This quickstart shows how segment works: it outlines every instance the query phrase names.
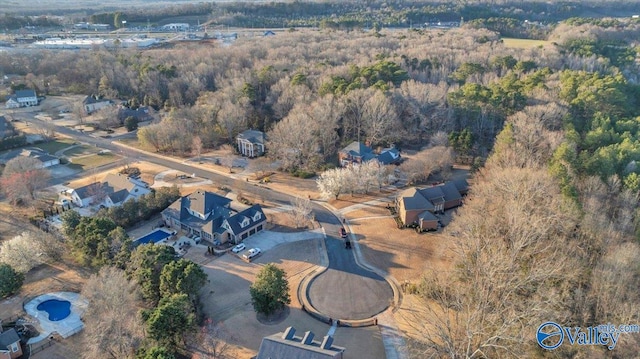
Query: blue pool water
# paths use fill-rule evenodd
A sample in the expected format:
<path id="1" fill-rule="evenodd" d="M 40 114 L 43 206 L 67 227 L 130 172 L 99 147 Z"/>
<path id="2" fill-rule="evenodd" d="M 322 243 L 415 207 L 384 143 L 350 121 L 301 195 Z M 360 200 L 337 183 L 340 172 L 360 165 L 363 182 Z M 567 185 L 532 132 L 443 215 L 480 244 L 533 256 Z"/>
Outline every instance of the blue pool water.
<path id="1" fill-rule="evenodd" d="M 135 241 L 137 245 L 151 243 L 156 243 L 171 236 L 171 234 L 166 232 L 166 231 L 159 229 L 156 230 L 140 238 Z"/>
<path id="2" fill-rule="evenodd" d="M 65 300 L 61 300 L 51 299 L 52 300 L 47 300 L 41 303 L 37 306 L 37 310 L 44 311 L 48 313 L 49 319 L 51 321 L 59 321 L 68 317 L 70 313 L 71 302 Z"/>

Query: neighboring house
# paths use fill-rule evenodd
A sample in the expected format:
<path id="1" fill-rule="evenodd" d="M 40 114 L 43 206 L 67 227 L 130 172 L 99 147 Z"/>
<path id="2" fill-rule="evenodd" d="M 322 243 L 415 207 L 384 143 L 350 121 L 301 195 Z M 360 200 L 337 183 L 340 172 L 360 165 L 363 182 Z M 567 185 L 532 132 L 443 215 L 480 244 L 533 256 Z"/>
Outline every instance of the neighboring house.
<path id="1" fill-rule="evenodd" d="M 129 117 L 133 117 L 139 122 L 149 121 L 154 119 L 149 110 L 149 107 L 145 106 L 142 106 L 136 109 L 132 109 L 127 107 L 121 107 L 118 112 L 118 119 L 123 122 Z"/>
<path id="2" fill-rule="evenodd" d="M 275 32 L 271 31 L 272 30 L 268 30 L 264 32 L 263 36 L 267 37 L 268 36 L 274 36 L 276 35 Z"/>
<path id="3" fill-rule="evenodd" d="M 164 30 L 173 31 L 188 31 L 190 27 L 191 26 L 187 23 L 172 23 L 162 26 L 163 31 Z"/>
<path id="4" fill-rule="evenodd" d="M 286 358 L 307 359 L 342 359 L 345 348 L 333 345 L 333 337 L 329 335 L 323 337 L 321 342 L 313 341 L 314 335 L 311 331 L 306 331 L 303 337 L 295 336 L 295 328 L 289 327 L 283 332 L 278 333 L 263 338 L 256 359 L 282 359 Z"/>
<path id="5" fill-rule="evenodd" d="M 6 108 L 15 108 L 33 106 L 38 106 L 38 99 L 36 94 L 34 90 L 26 89 L 28 90 L 20 90 L 16 91 L 14 95 L 10 96 L 6 102 Z"/>
<path id="6" fill-rule="evenodd" d="M 11 124 L 6 118 L 5 116 L 0 116 L 0 140 L 14 135 L 16 134 L 15 130 Z"/>
<path id="7" fill-rule="evenodd" d="M 235 244 L 239 243 L 247 237 L 263 230 L 266 222 L 266 216 L 258 204 L 238 212 L 231 208 L 231 200 L 211 192 L 199 190 L 179 199 L 161 213 L 166 225 L 179 228 L 209 241 L 218 240 L 222 243 L 231 242 Z"/>
<path id="8" fill-rule="evenodd" d="M 263 132 L 256 130 L 247 130 L 237 135 L 237 143 L 239 152 L 243 155 L 251 158 L 261 156 L 265 151 L 265 135 Z"/>
<path id="9" fill-rule="evenodd" d="M 20 343 L 20 339 L 15 329 L 11 328 L 0 333 L 0 359 L 13 359 L 21 357 L 23 354 Z M 0 331 L 2 331 L 2 327 L 0 325 Z"/>
<path id="10" fill-rule="evenodd" d="M 339 151 L 338 155 L 341 166 L 347 166 L 354 163 L 363 163 L 375 159 L 382 164 L 385 165 L 400 163 L 402 161 L 400 153 L 397 149 L 392 147 L 383 149 L 377 155 L 372 149 L 372 148 L 360 142 L 355 141 Z"/>
<path id="11" fill-rule="evenodd" d="M 435 214 L 462 205 L 462 197 L 468 193 L 468 182 L 462 178 L 439 185 L 426 188 L 410 188 L 400 193 L 396 199 L 396 210 L 400 219 L 405 226 L 415 225 L 422 230 L 437 229 L 439 225 L 439 221 Z"/>
<path id="12" fill-rule="evenodd" d="M 112 100 L 106 99 L 102 99 L 96 95 L 92 95 L 90 96 L 86 96 L 82 103 L 85 111 L 88 115 L 103 108 L 111 106 L 114 104 Z"/>
<path id="13" fill-rule="evenodd" d="M 108 208 L 122 204 L 130 200 L 138 200 L 141 196 L 151 192 L 147 184 L 138 179 L 131 178 L 126 175 L 118 173 L 119 174 L 109 174 L 103 182 L 95 182 L 91 184 L 74 189 L 64 191 L 63 195 L 78 207 L 85 207 L 91 205 L 100 205 Z"/>
<path id="14" fill-rule="evenodd" d="M 34 148 L 23 149 L 21 150 L 14 150 L 4 155 L 1 162 L 6 164 L 8 161 L 21 156 L 34 158 L 40 162 L 39 168 L 46 168 L 60 164 L 60 159 L 56 157 L 51 155 L 39 148 L 32 147 Z"/>

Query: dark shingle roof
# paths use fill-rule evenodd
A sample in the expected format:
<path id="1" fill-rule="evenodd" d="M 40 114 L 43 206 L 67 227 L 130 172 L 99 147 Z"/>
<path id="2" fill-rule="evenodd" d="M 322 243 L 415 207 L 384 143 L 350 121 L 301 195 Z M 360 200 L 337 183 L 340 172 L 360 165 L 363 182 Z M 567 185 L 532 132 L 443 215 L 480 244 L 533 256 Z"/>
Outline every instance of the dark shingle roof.
<path id="1" fill-rule="evenodd" d="M 238 135 L 238 138 L 241 139 L 246 140 L 252 143 L 257 144 L 264 144 L 265 140 L 265 135 L 263 132 L 256 130 L 246 130 Z"/>
<path id="2" fill-rule="evenodd" d="M 15 92 L 15 94 L 16 98 L 21 99 L 19 98 L 36 97 L 36 94 L 34 90 L 30 89 L 25 89 L 27 90 L 19 90 Z"/>
<path id="3" fill-rule="evenodd" d="M 376 157 L 379 162 L 386 165 L 394 163 L 399 162 L 400 158 L 400 154 L 398 150 L 394 148 L 389 148 L 391 149 L 386 149 L 384 150 Z"/>
<path id="4" fill-rule="evenodd" d="M 15 329 L 13 328 L 12 328 L 0 333 L 0 349 L 6 350 L 8 348 L 13 344 L 17 342 L 19 342 L 20 339 Z"/>
<path id="5" fill-rule="evenodd" d="M 444 201 L 445 196 L 441 188 L 441 186 L 433 186 L 435 187 L 430 187 L 418 190 L 422 196 L 428 200 L 433 203 L 439 203 Z"/>
<path id="6" fill-rule="evenodd" d="M 447 201 L 457 200 L 461 199 L 461 195 L 454 183 L 450 182 L 448 182 L 440 186 L 437 187 L 441 187 L 440 188 L 444 194 L 444 200 Z"/>
<path id="7" fill-rule="evenodd" d="M 433 204 L 424 197 L 420 191 L 416 188 L 410 188 L 402 192 L 401 192 L 399 196 L 401 201 L 403 201 L 405 210 L 417 210 L 421 209 L 426 210 L 433 210 L 434 208 Z"/>
<path id="8" fill-rule="evenodd" d="M 460 194 L 465 194 L 468 192 L 469 186 L 469 185 L 466 179 L 462 178 L 459 178 L 452 181 L 452 182 L 456 187 Z"/>
<path id="9" fill-rule="evenodd" d="M 434 214 L 429 211 L 425 211 L 421 213 L 418 216 L 419 219 L 425 221 L 438 221 L 438 219 Z"/>
<path id="10" fill-rule="evenodd" d="M 352 156 L 357 157 L 362 157 L 366 154 L 371 154 L 373 150 L 369 147 L 360 142 L 355 141 L 350 144 L 341 150 L 342 153 L 346 153 Z"/>
<path id="11" fill-rule="evenodd" d="M 199 190 L 191 194 L 182 198 L 182 208 L 189 208 L 193 211 L 197 212 L 206 216 L 207 214 L 211 212 L 217 207 L 226 207 L 231 201 L 230 199 L 220 196 L 214 193 Z"/>
<path id="12" fill-rule="evenodd" d="M 266 221 L 266 218 L 262 209 L 259 205 L 256 204 L 244 210 L 233 215 L 226 219 L 227 223 L 228 223 L 232 233 L 236 236 L 246 230 L 245 228 L 249 228 Z M 246 218 L 250 219 L 248 226 L 243 227 L 239 224 Z M 253 218 L 258 211 L 261 215 L 259 220 L 254 220 Z"/>
<path id="13" fill-rule="evenodd" d="M 302 341 L 303 338 L 293 336 L 289 339 L 285 339 L 283 333 L 278 333 L 263 338 L 256 359 L 317 359 L 342 358 L 342 354 L 346 348 L 335 346 L 330 344 L 327 349 L 322 348 L 321 343 L 313 340 L 308 344 L 304 344 Z M 329 343 L 334 340 L 329 336 Z"/>

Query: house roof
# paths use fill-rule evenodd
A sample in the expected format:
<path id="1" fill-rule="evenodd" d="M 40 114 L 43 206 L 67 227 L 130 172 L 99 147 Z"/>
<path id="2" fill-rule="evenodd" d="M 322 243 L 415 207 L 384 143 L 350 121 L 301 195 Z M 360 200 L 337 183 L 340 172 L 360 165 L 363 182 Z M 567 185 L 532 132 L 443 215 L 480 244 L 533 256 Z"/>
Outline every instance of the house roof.
<path id="1" fill-rule="evenodd" d="M 342 358 L 342 353 L 347 349 L 332 345 L 333 338 L 330 336 L 325 337 L 322 343 L 313 340 L 313 333 L 309 334 L 311 339 L 307 341 L 308 345 L 303 342 L 304 338 L 298 337 L 293 335 L 286 337 L 286 332 L 271 335 L 263 338 L 256 359 L 314 359 L 337 358 Z M 323 348 L 323 343 L 328 343 L 325 348 Z"/>
<path id="2" fill-rule="evenodd" d="M 57 157 L 52 156 L 40 149 L 35 147 L 30 147 L 32 148 L 14 150 L 10 151 L 3 156 L 2 157 L 2 162 L 6 163 L 10 160 L 20 156 L 29 157 L 36 159 L 43 163 L 46 162 L 57 159 Z"/>
<path id="3" fill-rule="evenodd" d="M 390 148 L 386 149 L 383 149 L 380 154 L 376 157 L 379 162 L 386 165 L 398 162 L 400 159 L 400 152 L 395 148 Z"/>
<path id="4" fill-rule="evenodd" d="M 233 215 L 226 219 L 232 233 L 236 235 L 245 231 L 245 228 L 249 228 L 266 221 L 266 218 L 262 209 L 261 206 L 256 204 L 244 210 Z M 249 222 L 248 226 L 242 227 L 241 224 L 245 218 L 249 218 Z M 259 212 L 261 217 L 257 220 L 254 220 L 254 215 Z"/>
<path id="5" fill-rule="evenodd" d="M 265 134 L 261 131 L 255 130 L 251 130 L 251 129 L 243 132 L 238 135 L 237 138 L 240 139 L 248 141 L 254 144 L 264 144 L 265 140 Z"/>
<path id="6" fill-rule="evenodd" d="M 21 90 L 15 91 L 15 95 L 17 99 L 33 97 L 37 97 L 35 91 L 31 89 L 24 89 L 26 90 Z"/>
<path id="7" fill-rule="evenodd" d="M 20 341 L 20 339 L 15 329 L 13 328 L 9 328 L 11 329 L 6 330 L 1 333 L 0 334 L 0 350 L 5 350 L 13 344 Z"/>
<path id="8" fill-rule="evenodd" d="M 127 175 L 118 173 L 116 174 L 108 174 L 102 183 L 96 182 L 74 189 L 77 195 L 82 199 L 87 198 L 95 194 L 96 193 L 91 193 L 93 188 L 97 185 L 101 186 L 101 190 L 111 199 L 113 203 L 118 203 L 124 201 L 130 194 L 134 193 L 140 187 L 130 181 Z"/>
<path id="9" fill-rule="evenodd" d="M 428 211 L 423 211 L 425 212 L 421 212 L 418 216 L 418 220 L 419 219 L 423 221 L 438 221 L 438 219 L 432 212 Z"/>
<path id="10" fill-rule="evenodd" d="M 468 192 L 469 186 L 469 185 L 466 179 L 462 178 L 459 178 L 452 181 L 452 182 L 456 187 L 460 194 L 464 194 Z"/>
<path id="11" fill-rule="evenodd" d="M 369 147 L 360 142 L 355 141 L 350 144 L 342 149 L 340 152 L 348 154 L 355 157 L 362 157 L 366 154 L 371 154 L 373 150 Z M 371 159 L 375 157 L 374 155 Z"/>
<path id="12" fill-rule="evenodd" d="M 91 96 L 86 96 L 83 101 L 83 102 L 84 105 L 97 103 L 107 102 L 111 103 L 112 101 L 108 99 L 103 99 L 93 95 Z"/>
<path id="13" fill-rule="evenodd" d="M 181 206 L 186 209 L 189 208 L 193 211 L 205 215 L 213 211 L 217 207 L 226 207 L 231 201 L 230 199 L 221 196 L 214 193 L 200 190 L 199 190 L 191 194 L 182 198 Z"/>
<path id="14" fill-rule="evenodd" d="M 437 203 L 444 202 L 445 198 L 445 195 L 441 187 L 443 186 L 435 186 L 431 187 L 425 188 L 418 190 L 422 196 L 428 200 L 433 203 Z"/>
<path id="15" fill-rule="evenodd" d="M 439 186 L 444 195 L 444 200 L 448 202 L 448 201 L 457 200 L 461 199 L 462 197 L 459 191 L 455 185 L 455 184 L 451 182 L 448 182 L 444 184 Z"/>
<path id="16" fill-rule="evenodd" d="M 432 210 L 435 208 L 431 202 L 425 198 L 418 188 L 409 188 L 399 194 L 399 198 L 404 204 L 405 210 Z"/>

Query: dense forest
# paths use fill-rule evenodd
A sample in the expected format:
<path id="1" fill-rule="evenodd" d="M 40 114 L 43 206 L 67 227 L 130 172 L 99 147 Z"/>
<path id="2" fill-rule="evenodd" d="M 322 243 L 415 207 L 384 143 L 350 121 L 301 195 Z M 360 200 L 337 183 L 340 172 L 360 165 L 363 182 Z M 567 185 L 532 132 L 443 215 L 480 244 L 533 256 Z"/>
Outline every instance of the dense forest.
<path id="1" fill-rule="evenodd" d="M 298 30 L 263 38 L 242 38 L 225 48 L 211 42 L 140 51 L 122 49 L 67 52 L 0 53 L 0 67 L 5 73 L 25 75 L 25 84 L 46 95 L 67 92 L 103 95 L 153 107 L 165 114 L 160 122 L 139 129 L 139 139 L 159 152 L 190 153 L 195 142 L 211 148 L 232 142 L 237 132 L 251 128 L 267 131 L 269 155 L 285 169 L 319 170 L 335 160 L 336 150 L 356 139 L 366 140 L 377 146 L 422 147 L 444 142 L 459 154 L 487 159 L 466 202 L 448 229 L 455 268 L 446 273 L 427 273 L 417 290 L 429 315 L 410 337 L 415 357 L 545 357 L 533 339 L 536 327 L 551 318 L 567 325 L 584 327 L 606 323 L 635 324 L 640 320 L 640 267 L 638 195 L 640 190 L 640 95 L 637 41 L 640 25 L 630 21 L 572 18 L 551 29 L 546 44 L 526 49 L 507 47 L 498 32 L 483 28 L 480 21 L 449 30 L 364 31 Z M 553 353 L 562 357 L 597 357 L 606 355 L 603 347 L 564 346 Z M 626 334 L 615 349 L 616 357 L 637 356 L 640 337 Z"/>

